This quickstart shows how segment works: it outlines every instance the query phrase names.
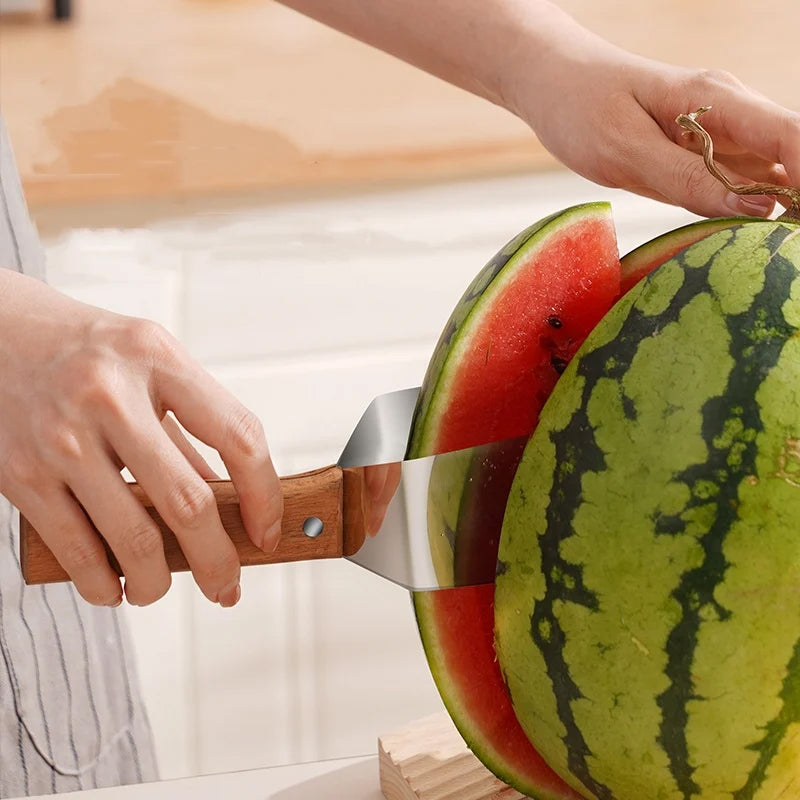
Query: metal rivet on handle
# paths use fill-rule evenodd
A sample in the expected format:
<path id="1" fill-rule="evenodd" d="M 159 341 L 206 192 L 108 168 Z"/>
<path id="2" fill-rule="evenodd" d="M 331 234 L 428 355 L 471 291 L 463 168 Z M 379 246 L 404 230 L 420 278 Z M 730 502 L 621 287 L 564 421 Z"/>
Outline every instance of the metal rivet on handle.
<path id="1" fill-rule="evenodd" d="M 324 524 L 318 517 L 308 517 L 303 523 L 302 527 L 305 534 L 311 538 L 316 538 L 323 532 Z"/>

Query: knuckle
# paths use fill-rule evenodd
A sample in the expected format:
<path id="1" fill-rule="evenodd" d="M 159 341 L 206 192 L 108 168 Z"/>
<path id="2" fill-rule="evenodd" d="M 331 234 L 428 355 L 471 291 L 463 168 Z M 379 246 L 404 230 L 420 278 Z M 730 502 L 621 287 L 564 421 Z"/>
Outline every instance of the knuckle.
<path id="1" fill-rule="evenodd" d="M 178 481 L 170 490 L 167 495 L 166 502 L 167 511 L 170 520 L 178 529 L 195 529 L 217 507 L 212 490 L 206 483 L 199 481 Z"/>
<path id="2" fill-rule="evenodd" d="M 37 485 L 40 473 L 37 460 L 27 450 L 20 448 L 14 448 L 9 450 L 4 461 L 2 475 L 0 475 L 0 484 L 4 487 L 32 487 Z"/>
<path id="3" fill-rule="evenodd" d="M 163 553 L 163 542 L 160 532 L 154 524 L 143 522 L 135 525 L 125 532 L 122 545 L 128 554 L 136 560 L 146 560 Z"/>
<path id="4" fill-rule="evenodd" d="M 70 394 L 77 395 L 80 406 L 91 413 L 98 411 L 116 411 L 120 407 L 121 395 L 118 385 L 119 377 L 106 361 L 101 354 L 97 353 L 90 355 L 72 375 L 72 384 Z"/>
<path id="5" fill-rule="evenodd" d="M 246 409 L 240 409 L 232 417 L 228 426 L 230 444 L 236 452 L 249 459 L 255 459 L 265 457 L 267 453 L 266 439 L 263 427 L 259 419 L 253 413 Z"/>
<path id="6" fill-rule="evenodd" d="M 60 548 L 61 564 L 70 575 L 74 571 L 82 572 L 88 569 L 95 569 L 101 566 L 106 559 L 105 551 L 98 539 L 78 536 L 69 536 L 62 540 Z"/>
<path id="7" fill-rule="evenodd" d="M 59 462 L 77 462 L 81 460 L 84 454 L 84 449 L 77 436 L 70 426 L 64 425 L 55 425 L 46 433 L 46 446 L 50 453 L 54 455 Z"/>
<path id="8" fill-rule="evenodd" d="M 699 106 L 720 104 L 721 110 L 725 103 L 724 99 L 732 90 L 738 92 L 745 88 L 743 83 L 734 75 L 726 70 L 713 68 L 687 71 L 677 79 L 669 82 L 661 88 L 666 108 L 670 109 L 673 117 L 677 114 L 696 110 Z"/>
<path id="9" fill-rule="evenodd" d="M 687 196 L 696 197 L 704 197 L 708 192 L 709 181 L 708 180 L 709 174 L 706 169 L 705 165 L 701 159 L 693 159 L 686 163 L 677 165 L 676 184 L 686 192 Z"/>
<path id="10" fill-rule="evenodd" d="M 128 353 L 135 358 L 150 363 L 160 360 L 164 354 L 171 352 L 175 345 L 173 338 L 163 326 L 156 322 L 150 320 L 135 318 L 128 318 L 123 325 L 123 334 L 125 346 Z"/>
<path id="11" fill-rule="evenodd" d="M 715 68 L 701 70 L 696 76 L 696 83 L 702 87 L 710 86 L 730 88 L 740 88 L 744 85 L 736 76 L 727 70 Z"/>

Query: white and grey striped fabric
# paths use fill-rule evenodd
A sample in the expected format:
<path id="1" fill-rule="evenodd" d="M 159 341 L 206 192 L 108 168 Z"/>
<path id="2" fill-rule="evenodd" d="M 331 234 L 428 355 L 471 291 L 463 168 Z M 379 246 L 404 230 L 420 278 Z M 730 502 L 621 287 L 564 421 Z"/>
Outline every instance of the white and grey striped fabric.
<path id="1" fill-rule="evenodd" d="M 151 732 L 138 687 L 131 646 L 121 614 L 117 610 L 94 607 L 84 602 L 70 584 L 25 588 L 18 563 L 18 515 L 5 498 L 0 495 L 0 798 L 59 792 L 153 780 L 157 775 Z M 0 268 L 13 269 L 44 278 L 43 251 L 27 211 L 4 123 L 0 116 Z"/>

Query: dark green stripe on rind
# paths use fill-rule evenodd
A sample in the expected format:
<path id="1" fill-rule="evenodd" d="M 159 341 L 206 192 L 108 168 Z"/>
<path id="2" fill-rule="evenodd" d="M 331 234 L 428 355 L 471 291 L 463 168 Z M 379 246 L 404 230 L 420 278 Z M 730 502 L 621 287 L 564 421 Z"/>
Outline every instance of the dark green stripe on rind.
<path id="1" fill-rule="evenodd" d="M 779 697 L 782 703 L 781 712 L 767 725 L 763 740 L 749 748 L 758 752 L 758 761 L 748 777 L 746 784 L 733 795 L 733 800 L 750 800 L 757 796 L 758 789 L 763 785 L 770 766 L 777 755 L 781 744 L 790 725 L 800 722 L 800 639 L 795 645 L 792 658 L 788 666 L 786 679 Z"/>
<path id="2" fill-rule="evenodd" d="M 687 247 L 700 239 L 722 230 L 738 226 L 746 222 L 752 222 L 752 218 L 742 217 L 732 217 L 701 220 L 672 230 L 638 247 L 620 259 L 623 290 L 635 278 L 642 278 L 655 267 L 663 263 L 675 253 L 677 244 L 683 243 L 682 248 Z"/>
<path id="3" fill-rule="evenodd" d="M 724 394 L 708 400 L 703 409 L 702 433 L 709 447 L 708 458 L 702 463 L 694 464 L 675 476 L 676 481 L 687 486 L 692 494 L 681 515 L 689 516 L 694 508 L 714 517 L 707 532 L 698 538 L 705 554 L 702 563 L 682 576 L 680 584 L 672 594 L 681 606 L 681 618 L 670 634 L 667 643 L 669 688 L 657 698 L 663 715 L 660 743 L 669 756 L 673 775 L 684 798 L 688 800 L 702 790 L 693 779 L 694 768 L 690 761 L 686 733 L 689 718 L 688 703 L 696 698 L 692 677 L 693 657 L 702 622 L 713 614 L 722 622 L 731 614 L 715 598 L 715 590 L 723 582 L 728 565 L 723 551 L 727 532 L 737 519 L 739 489 L 743 476 L 756 473 L 756 436 L 763 428 L 758 408 L 753 399 L 766 371 L 774 367 L 786 341 L 793 331 L 780 312 L 795 274 L 794 267 L 776 253 L 791 231 L 778 227 L 764 242 L 771 255 L 764 270 L 764 286 L 744 313 L 727 315 L 725 319 L 730 337 L 730 353 L 733 365 Z M 684 306 L 682 295 L 692 298 L 700 287 L 694 287 L 687 293 L 688 283 L 674 299 L 678 309 Z M 706 281 L 705 292 L 714 293 L 708 282 L 708 268 L 691 270 L 691 275 Z M 685 532 L 687 523 L 682 519 L 679 529 L 670 531 L 670 536 Z M 727 247 L 737 247 L 735 237 Z M 667 319 L 675 313 L 671 307 Z"/>
<path id="4" fill-rule="evenodd" d="M 507 266 L 514 267 L 513 261 L 524 263 L 525 256 L 536 247 L 542 238 L 557 231 L 562 224 L 572 223 L 577 216 L 610 215 L 610 204 L 606 202 L 594 202 L 575 206 L 548 216 L 525 229 L 507 243 L 484 267 L 473 280 L 456 306 L 436 345 L 424 379 L 412 419 L 411 428 L 412 435 L 407 448 L 406 459 L 415 458 L 429 453 L 431 447 L 425 442 L 430 434 L 430 419 L 434 398 L 443 392 L 442 382 L 448 379 L 447 362 L 459 335 L 468 335 L 468 318 L 484 305 L 489 287 Z"/>
<path id="5" fill-rule="evenodd" d="M 570 534 L 571 514 L 574 507 L 572 499 L 580 497 L 582 471 L 569 468 L 574 464 L 576 442 L 581 444 L 581 470 L 602 471 L 605 467 L 603 454 L 591 439 L 591 428 L 583 407 L 572 418 L 561 435 L 552 437 L 556 462 L 561 468 L 556 471 L 550 496 L 556 500 L 548 505 L 546 531 L 540 536 L 541 567 L 545 582 L 545 596 L 536 604 L 531 618 L 531 637 L 544 657 L 561 721 L 565 728 L 564 741 L 567 747 L 569 770 L 601 800 L 611 800 L 611 791 L 592 777 L 585 758 L 591 754 L 572 712 L 571 704 L 583 695 L 571 675 L 563 654 L 565 637 L 555 612 L 556 605 L 563 602 L 578 604 L 593 612 L 598 608 L 597 597 L 584 586 L 581 566 L 565 561 L 560 552 L 561 541 Z"/>
<path id="6" fill-rule="evenodd" d="M 798 721 L 798 649 L 789 654 L 766 609 L 764 622 L 774 639 L 756 632 L 759 610 L 749 586 L 761 515 L 781 515 L 787 529 L 800 518 L 800 493 L 784 494 L 763 512 L 769 471 L 762 462 L 770 445 L 753 391 L 774 379 L 769 367 L 800 343 L 792 332 L 800 326 L 800 251 L 796 226 L 750 222 L 741 229 L 718 234 L 686 251 L 651 282 L 636 287 L 593 333 L 558 385 L 518 471 L 501 543 L 502 570 L 497 583 L 498 649 L 517 712 L 536 745 L 580 791 L 576 778 L 596 797 L 698 798 L 761 800 L 773 797 L 757 793 L 774 762 L 789 725 Z M 645 474 L 659 463 L 677 464 L 666 476 L 662 497 L 654 497 L 649 525 L 652 544 L 639 544 L 608 526 L 606 548 L 640 547 L 656 564 L 636 560 L 636 553 L 604 554 L 602 538 L 588 539 L 594 505 L 622 503 L 608 522 L 623 526 L 632 518 L 625 505 L 642 503 L 627 479 L 647 494 L 662 478 L 619 474 L 627 449 L 649 434 L 660 459 L 636 467 Z M 800 585 L 800 548 L 777 527 L 778 539 L 789 554 L 785 577 L 766 555 L 760 568 L 780 585 L 759 593 L 794 598 Z M 735 674 L 718 684 L 713 673 L 743 662 L 744 691 L 770 686 L 784 706 L 776 718 L 769 695 L 752 699 L 756 707 L 724 707 L 714 692 L 738 691 Z M 691 318 L 699 341 L 708 336 L 708 352 L 677 365 L 669 363 L 670 332 Z M 616 562 L 651 571 L 646 579 L 616 571 L 616 580 L 641 593 L 641 608 L 659 610 L 661 629 L 636 618 L 638 597 L 626 597 L 601 567 Z M 648 384 L 657 402 L 662 381 L 677 405 L 664 405 L 658 431 L 647 429 L 655 407 L 640 384 Z M 793 420 L 800 438 L 800 388 L 778 388 L 788 399 L 783 417 Z M 773 641 L 762 660 L 771 671 L 759 678 L 749 648 Z M 752 628 L 752 641 L 742 637 L 727 660 L 713 650 Z M 755 531 L 730 530 L 740 503 Z M 728 741 L 728 751 L 714 751 L 714 714 L 720 714 L 720 741 Z M 688 398 L 698 394 L 696 413 L 673 388 L 682 381 Z M 533 598 L 527 646 L 520 616 Z M 617 753 L 619 770 L 607 769 L 599 753 Z M 598 411 L 609 399 L 619 406 L 613 417 Z M 739 734 L 727 737 L 725 715 L 738 724 Z M 618 473 L 615 484 L 604 466 L 610 456 Z M 800 601 L 786 612 L 796 629 Z M 575 599 L 562 592 L 562 575 L 575 591 Z M 607 745 L 604 740 L 627 736 L 630 744 Z M 627 773 L 639 772 L 643 783 L 626 783 Z M 697 413 L 696 434 L 682 430 Z M 785 428 L 771 418 L 770 437 Z M 631 617 L 613 620 L 617 606 Z M 655 356 L 649 373 L 644 352 Z M 650 748 L 636 740 L 652 735 Z M 607 700 L 610 685 L 621 694 Z M 727 269 L 735 280 L 719 280 Z M 551 700 L 541 686 L 550 683 Z"/>

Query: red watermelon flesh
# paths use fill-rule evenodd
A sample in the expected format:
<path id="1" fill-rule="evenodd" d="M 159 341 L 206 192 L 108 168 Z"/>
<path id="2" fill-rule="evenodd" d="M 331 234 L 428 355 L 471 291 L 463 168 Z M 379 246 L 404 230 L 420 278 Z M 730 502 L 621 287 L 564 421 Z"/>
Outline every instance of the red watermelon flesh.
<path id="1" fill-rule="evenodd" d="M 465 491 L 460 504 L 455 542 L 456 577 L 492 581 L 505 502 L 527 436 L 534 430 L 541 409 L 569 359 L 620 294 L 620 269 L 615 234 L 608 204 L 593 204 L 568 210 L 545 220 L 510 242 L 523 244 L 516 250 L 507 245 L 484 269 L 495 271 L 488 283 L 479 276 L 472 286 L 483 284 L 481 298 L 474 303 L 475 293 L 464 295 L 475 305 L 465 317 L 457 307 L 442 339 L 450 350 L 444 358 L 434 358 L 423 385 L 423 413 L 415 421 L 418 430 L 428 428 L 412 455 L 417 456 L 456 449 L 490 441 L 520 437 L 518 446 L 509 442 L 502 462 L 491 461 L 492 491 Z M 494 588 L 492 584 L 414 594 L 415 611 L 432 674 L 454 722 L 471 749 L 498 777 L 536 800 L 579 800 L 579 796 L 550 769 L 529 742 L 516 719 L 494 651 Z M 470 487 L 482 486 L 486 478 L 481 464 L 472 464 Z M 496 258 L 513 252 L 498 271 Z"/>
<path id="2" fill-rule="evenodd" d="M 500 778 L 535 800 L 584 800 L 552 770 L 531 744 L 518 723 L 498 665 L 494 648 L 494 585 L 488 585 L 417 593 L 414 600 L 417 617 L 425 621 L 423 639 L 432 670 L 436 664 L 441 671 L 433 674 L 438 686 L 441 681 L 451 682 L 463 675 L 461 691 L 467 693 L 470 711 L 468 721 L 461 715 L 460 732 L 476 756 Z M 448 709 L 453 716 L 453 706 L 448 704 Z"/>
<path id="3" fill-rule="evenodd" d="M 472 315 L 481 317 L 473 328 L 467 348 L 454 354 L 458 362 L 441 403 L 441 415 L 431 452 L 445 452 L 495 440 L 508 439 L 532 433 L 540 410 L 571 356 L 618 296 L 619 260 L 614 230 L 609 219 L 593 216 L 566 225 L 536 248 L 493 297 L 490 308 L 476 308 Z"/>

